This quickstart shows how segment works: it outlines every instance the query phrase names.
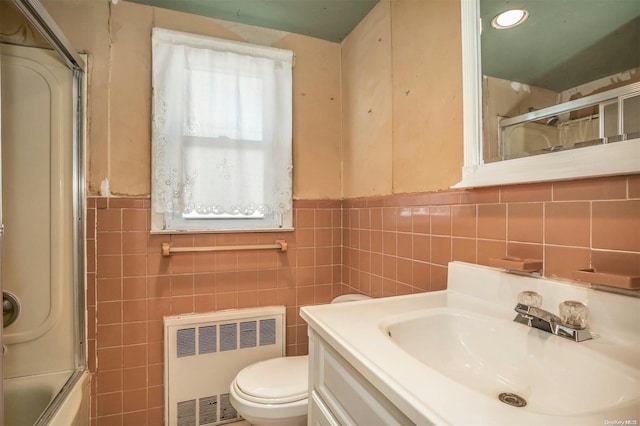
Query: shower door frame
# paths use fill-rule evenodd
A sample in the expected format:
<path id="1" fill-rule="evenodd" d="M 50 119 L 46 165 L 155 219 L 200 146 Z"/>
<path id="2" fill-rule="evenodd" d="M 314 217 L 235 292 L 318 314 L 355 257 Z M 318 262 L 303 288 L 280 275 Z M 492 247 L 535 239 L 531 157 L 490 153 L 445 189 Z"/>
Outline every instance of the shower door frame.
<path id="1" fill-rule="evenodd" d="M 0 293 L 3 293 L 2 280 L 2 253 L 4 230 L 4 225 L 2 212 L 3 207 L 2 186 L 2 164 L 1 157 L 2 159 L 1 126 L 1 114 L 2 109 L 0 107 Z M 4 424 L 4 394 L 3 381 L 4 373 L 3 369 L 4 345 L 2 345 L 2 355 L 0 358 L 0 396 L 3 396 L 0 399 L 0 423 Z M 3 337 L 4 319 L 2 325 L 0 328 L 0 343 L 3 342 Z M 0 81 L 2 77 L 1 68 L 0 68 Z M 2 95 L 1 90 L 0 91 L 0 100 Z M 3 308 L 3 317 L 4 315 L 4 306 Z M 3 296 L 3 302 L 4 300 L 4 294 Z"/>
<path id="2" fill-rule="evenodd" d="M 85 192 L 84 169 L 84 129 L 86 62 L 73 48 L 71 44 L 39 0 L 12 0 L 15 6 L 49 43 L 73 74 L 73 117 L 72 153 L 73 232 L 73 276 L 75 321 L 74 336 L 75 371 L 58 394 L 41 415 L 36 424 L 41 425 L 47 424 L 66 397 L 75 382 L 86 368 L 86 358 L 85 279 L 86 275 L 85 264 Z M 2 249 L 2 198 L 0 192 L 0 254 Z M 4 418 L 3 398 L 0 398 L 0 419 Z M 0 356 L 0 374 L 2 374 L 2 360 Z M 0 395 L 3 390 L 0 380 Z M 2 283 L 0 278 L 0 292 L 2 289 Z M 0 328 L 0 339 L 3 334 Z"/>

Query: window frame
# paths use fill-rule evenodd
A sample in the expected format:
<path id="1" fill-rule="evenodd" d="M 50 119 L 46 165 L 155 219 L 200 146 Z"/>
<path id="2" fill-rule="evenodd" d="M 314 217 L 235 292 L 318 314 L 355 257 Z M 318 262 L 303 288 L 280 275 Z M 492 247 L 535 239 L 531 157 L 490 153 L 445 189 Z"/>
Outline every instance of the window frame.
<path id="1" fill-rule="evenodd" d="M 181 129 L 177 130 L 179 142 L 172 141 L 161 130 L 156 110 L 160 110 L 159 114 L 166 112 L 168 102 L 159 93 L 164 94 L 164 89 L 171 90 L 170 86 L 175 83 L 164 75 L 164 71 L 158 71 L 160 78 L 152 68 L 153 86 L 152 159 L 151 233 L 281 232 L 293 230 L 292 162 L 292 76 L 293 52 L 286 50 L 156 28 L 154 28 L 152 42 L 155 48 L 155 42 L 175 45 L 179 48 L 209 49 L 218 52 L 230 52 L 242 56 L 271 59 L 277 67 L 284 63 L 283 72 L 278 80 L 280 84 L 276 106 L 277 114 L 261 106 L 264 119 L 282 118 L 283 127 L 271 133 L 264 133 L 261 140 L 230 139 L 224 136 L 188 135 L 188 128 L 181 123 Z M 264 170 L 260 177 L 264 196 L 262 205 L 257 205 L 247 199 L 242 205 L 248 215 L 230 213 L 234 206 L 222 202 L 226 212 L 219 214 L 209 213 L 218 204 L 208 205 L 208 212 L 200 217 L 194 208 L 185 214 L 176 203 L 186 203 L 186 197 L 197 180 L 190 178 L 186 169 L 187 155 L 182 153 L 179 160 L 172 159 L 168 149 L 185 151 L 188 144 L 207 140 L 219 146 L 226 138 L 244 145 L 248 143 L 263 144 L 260 151 L 264 159 Z M 228 66 L 203 68 L 201 63 L 191 69 L 184 68 L 182 96 L 187 94 L 187 75 L 192 69 L 215 73 L 228 70 Z M 165 187 L 157 182 L 165 175 L 171 175 L 171 186 L 168 180 Z M 184 123 L 186 123 L 186 101 L 181 104 Z M 281 121 L 277 119 L 263 125 L 274 127 Z M 168 167 L 172 161 L 176 162 L 179 172 Z M 155 79 L 166 79 L 163 86 Z M 272 170 L 273 164 L 277 164 L 277 173 Z M 179 144 L 174 147 L 167 147 L 173 143 Z M 288 114 L 285 118 L 279 114 Z"/>

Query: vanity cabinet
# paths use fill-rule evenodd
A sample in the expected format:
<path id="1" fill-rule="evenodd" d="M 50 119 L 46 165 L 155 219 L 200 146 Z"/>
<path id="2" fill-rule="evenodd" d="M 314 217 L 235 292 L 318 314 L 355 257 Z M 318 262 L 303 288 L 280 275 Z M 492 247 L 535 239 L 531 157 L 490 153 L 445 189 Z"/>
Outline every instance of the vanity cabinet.
<path id="1" fill-rule="evenodd" d="M 410 425 L 415 424 L 407 417 L 321 337 L 309 327 L 310 387 L 308 421 L 309 425 L 333 426 L 344 425 Z"/>
<path id="2" fill-rule="evenodd" d="M 509 274 L 500 269 L 452 261 L 448 266 L 448 285 L 446 290 L 344 303 L 300 307 L 300 315 L 309 326 L 309 425 L 488 425 L 603 425 L 613 419 L 636 419 L 640 410 L 640 321 L 640 299 L 586 288 L 555 280 Z M 535 291 L 544 296 L 546 306 L 553 308 L 566 300 L 575 300 L 589 306 L 590 326 L 598 338 L 578 343 L 513 322 L 513 310 L 521 291 Z M 513 407 L 511 393 L 527 399 L 527 406 Z M 571 364 L 560 363 L 564 359 L 572 359 Z"/>

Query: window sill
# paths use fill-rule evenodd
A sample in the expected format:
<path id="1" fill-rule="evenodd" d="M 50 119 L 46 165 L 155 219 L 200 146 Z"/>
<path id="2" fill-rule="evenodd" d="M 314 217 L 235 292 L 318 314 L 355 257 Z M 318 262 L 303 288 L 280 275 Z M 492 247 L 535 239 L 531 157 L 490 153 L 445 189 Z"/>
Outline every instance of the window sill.
<path id="1" fill-rule="evenodd" d="M 269 233 L 288 232 L 292 232 L 296 229 L 292 227 L 290 228 L 280 228 L 258 229 L 227 229 L 213 230 L 209 229 L 205 230 L 151 230 L 150 234 L 154 235 L 185 234 L 218 234 L 241 233 Z"/>

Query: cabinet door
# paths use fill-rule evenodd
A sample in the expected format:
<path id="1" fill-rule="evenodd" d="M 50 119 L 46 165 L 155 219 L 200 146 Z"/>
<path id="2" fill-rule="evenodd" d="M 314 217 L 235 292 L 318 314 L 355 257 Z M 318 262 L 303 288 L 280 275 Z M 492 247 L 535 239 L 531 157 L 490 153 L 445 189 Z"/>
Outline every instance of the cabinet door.
<path id="1" fill-rule="evenodd" d="M 351 365 L 318 336 L 311 332 L 310 343 L 312 389 L 330 411 L 333 417 L 342 425 L 410 425 L 415 424 L 408 418 L 390 401 Z M 313 413 L 309 413 L 313 420 Z M 311 424 L 315 424 L 312 420 Z"/>
<path id="2" fill-rule="evenodd" d="M 330 410 L 326 406 L 316 391 L 312 391 L 309 400 L 309 425 L 314 426 L 340 426 L 340 424 L 333 416 Z"/>

